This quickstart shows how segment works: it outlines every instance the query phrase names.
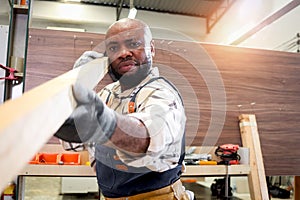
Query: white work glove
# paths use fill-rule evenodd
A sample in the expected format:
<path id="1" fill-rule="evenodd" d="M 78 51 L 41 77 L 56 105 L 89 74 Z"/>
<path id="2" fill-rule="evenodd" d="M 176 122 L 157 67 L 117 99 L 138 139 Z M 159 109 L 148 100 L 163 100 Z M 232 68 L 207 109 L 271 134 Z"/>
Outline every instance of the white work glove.
<path id="1" fill-rule="evenodd" d="M 73 69 L 83 65 L 95 59 L 104 57 L 104 55 L 105 54 L 94 51 L 85 51 L 75 62 L 73 66 Z"/>
<path id="2" fill-rule="evenodd" d="M 116 115 L 114 111 L 107 107 L 97 95 L 94 91 L 85 88 L 79 84 L 75 84 L 73 87 L 73 92 L 75 99 L 77 102 L 77 106 L 76 108 L 69 118 L 60 129 L 56 132 L 55 136 L 65 141 L 72 142 L 81 143 L 88 143 L 93 142 L 97 143 L 102 144 L 109 140 L 115 130 L 117 122 Z"/>
<path id="3" fill-rule="evenodd" d="M 115 112 L 106 106 L 95 92 L 86 88 L 79 84 L 75 84 L 73 87 L 73 93 L 78 105 L 74 112 L 70 116 L 74 118 L 75 125 L 79 135 L 82 141 L 94 142 L 99 143 L 103 143 L 110 139 L 111 135 L 114 133 L 116 126 L 117 121 Z"/>
<path id="4" fill-rule="evenodd" d="M 79 135 L 78 134 L 77 129 L 75 126 L 74 119 L 71 115 L 71 117 L 69 117 L 55 134 L 55 136 L 63 140 L 64 141 L 66 141 L 74 143 L 81 143 L 82 141 Z M 85 51 L 76 61 L 73 66 L 73 69 L 85 64 L 95 59 L 103 57 L 104 55 L 103 53 L 99 53 L 95 51 Z M 72 116 L 74 114 L 73 112 Z"/>

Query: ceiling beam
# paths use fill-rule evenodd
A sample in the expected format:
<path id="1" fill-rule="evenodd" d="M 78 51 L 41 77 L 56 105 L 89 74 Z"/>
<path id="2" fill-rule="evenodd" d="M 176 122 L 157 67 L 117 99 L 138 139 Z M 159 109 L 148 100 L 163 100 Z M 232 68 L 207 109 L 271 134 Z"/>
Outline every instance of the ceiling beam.
<path id="1" fill-rule="evenodd" d="M 268 25 L 279 19 L 279 18 L 283 16 L 295 8 L 300 5 L 300 0 L 294 0 L 292 1 L 277 11 L 262 21 L 254 27 L 247 32 L 242 35 L 237 39 L 230 44 L 231 45 L 237 45 L 244 41 L 253 35 L 261 30 Z"/>
<path id="2" fill-rule="evenodd" d="M 116 6 L 116 20 L 117 22 L 120 18 L 121 13 L 123 8 L 124 0 L 119 0 Z"/>
<path id="3" fill-rule="evenodd" d="M 209 34 L 212 29 L 216 24 L 223 16 L 229 9 L 233 4 L 236 1 L 234 0 L 222 0 L 224 1 L 219 1 L 219 5 L 215 8 L 213 12 L 211 12 L 211 14 L 206 17 L 206 33 Z"/>

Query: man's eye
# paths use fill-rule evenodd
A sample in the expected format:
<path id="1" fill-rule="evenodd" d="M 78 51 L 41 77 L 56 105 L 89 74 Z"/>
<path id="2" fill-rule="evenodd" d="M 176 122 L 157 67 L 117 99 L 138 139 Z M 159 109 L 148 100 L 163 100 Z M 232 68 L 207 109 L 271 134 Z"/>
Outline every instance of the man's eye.
<path id="1" fill-rule="evenodd" d="M 108 51 L 115 52 L 119 49 L 118 48 L 117 46 L 110 46 L 108 49 L 110 50 Z"/>
<path id="2" fill-rule="evenodd" d="M 141 46 L 142 43 L 139 41 L 135 41 L 137 42 L 130 42 L 130 44 L 129 44 L 131 48 L 136 48 L 140 46 Z"/>

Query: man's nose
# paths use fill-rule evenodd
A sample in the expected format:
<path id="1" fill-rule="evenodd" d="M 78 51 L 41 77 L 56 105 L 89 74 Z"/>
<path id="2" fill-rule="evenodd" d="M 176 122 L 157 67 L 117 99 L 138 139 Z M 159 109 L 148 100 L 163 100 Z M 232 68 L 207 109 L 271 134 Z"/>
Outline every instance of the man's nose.
<path id="1" fill-rule="evenodd" d="M 125 47 L 122 47 L 119 52 L 119 57 L 126 58 L 128 56 L 132 56 L 132 52 L 129 48 Z"/>

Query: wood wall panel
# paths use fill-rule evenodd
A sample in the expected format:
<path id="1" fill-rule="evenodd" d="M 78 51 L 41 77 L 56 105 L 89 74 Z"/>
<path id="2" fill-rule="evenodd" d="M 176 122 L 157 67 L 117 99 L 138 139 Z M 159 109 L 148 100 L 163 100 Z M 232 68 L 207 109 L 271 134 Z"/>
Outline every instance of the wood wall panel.
<path id="1" fill-rule="evenodd" d="M 187 125 L 187 144 L 194 145 L 203 145 L 204 140 L 206 145 L 217 145 L 227 143 L 241 144 L 238 122 L 238 115 L 243 114 L 256 114 L 265 164 L 266 175 L 299 175 L 300 155 L 297 148 L 300 137 L 300 58 L 300 54 L 272 51 L 207 44 L 199 44 L 188 42 L 174 42 L 156 40 L 156 49 L 155 64 L 160 68 L 161 74 L 170 79 L 179 89 L 183 96 L 188 120 Z M 74 62 L 84 51 L 92 49 L 103 40 L 104 36 L 96 34 L 30 29 L 30 37 L 28 49 L 27 68 L 25 83 L 25 89 L 28 90 L 42 83 L 71 69 Z M 212 95 L 221 96 L 224 88 L 227 102 L 212 101 Z M 208 129 L 217 125 L 221 127 L 222 132 L 219 138 L 211 130 L 207 136 Z M 222 117 L 214 118 L 212 113 L 223 114 L 222 104 L 226 104 L 225 122 L 222 121 Z M 108 76 L 99 84 L 98 89 L 111 81 Z M 215 71 L 218 72 L 225 87 L 220 86 Z M 196 68 L 200 68 L 200 74 Z M 208 90 L 213 87 L 213 91 Z"/>
<path id="2" fill-rule="evenodd" d="M 266 168 L 266 174 L 299 174 L 299 170 L 295 170 L 300 163 L 300 159 L 296 149 L 300 138 L 299 131 L 300 109 L 299 105 L 300 89 L 299 85 L 300 81 L 299 77 L 300 73 L 300 58 L 299 54 L 291 53 L 242 48 L 226 47 L 207 45 L 206 48 L 211 56 L 215 58 L 215 61 L 222 73 L 227 93 L 228 99 L 227 103 L 229 116 L 235 115 L 234 106 L 238 104 L 244 105 L 240 108 L 242 113 L 249 112 L 256 114 Z M 254 106 L 249 105 L 252 102 L 257 102 Z M 218 56 L 218 54 L 226 55 L 226 57 Z M 233 94 L 240 94 L 237 98 Z M 222 131 L 226 132 L 226 128 Z"/>
<path id="3" fill-rule="evenodd" d="M 26 79 L 25 90 L 28 90 L 42 83 L 71 69 L 75 61 L 84 51 L 94 49 L 96 44 L 100 43 L 103 39 L 104 35 L 90 34 L 88 33 L 82 34 L 74 32 L 60 31 L 56 31 L 37 29 L 30 29 L 29 34 L 27 63 L 26 70 Z"/>

